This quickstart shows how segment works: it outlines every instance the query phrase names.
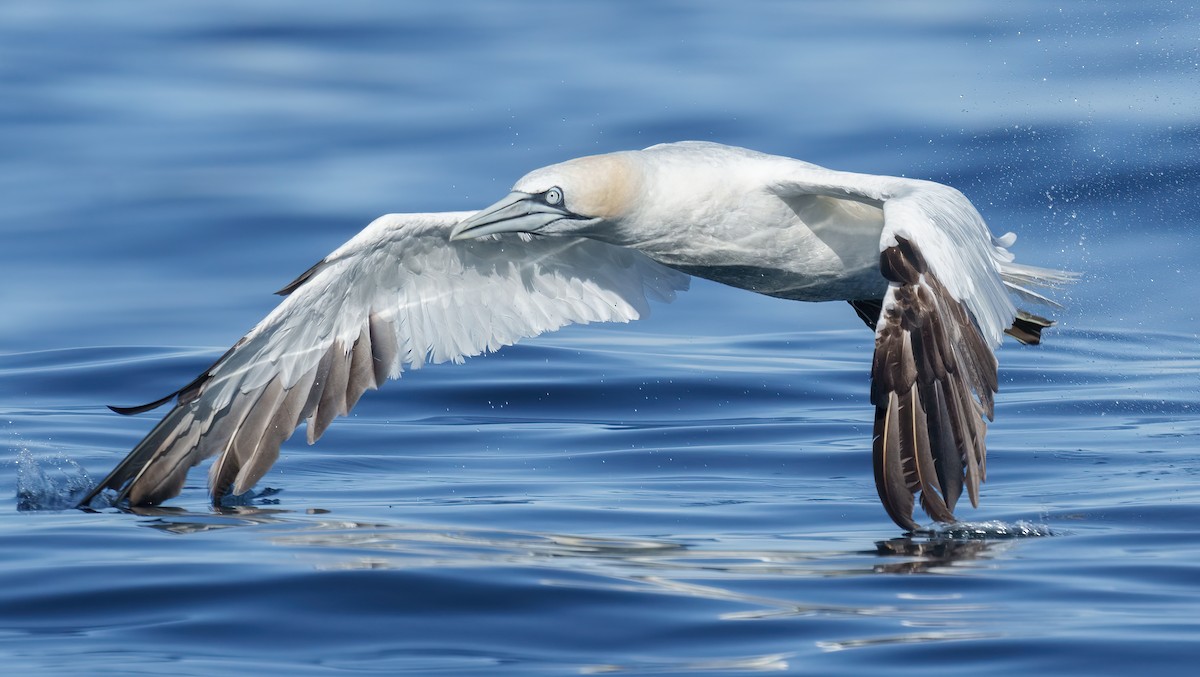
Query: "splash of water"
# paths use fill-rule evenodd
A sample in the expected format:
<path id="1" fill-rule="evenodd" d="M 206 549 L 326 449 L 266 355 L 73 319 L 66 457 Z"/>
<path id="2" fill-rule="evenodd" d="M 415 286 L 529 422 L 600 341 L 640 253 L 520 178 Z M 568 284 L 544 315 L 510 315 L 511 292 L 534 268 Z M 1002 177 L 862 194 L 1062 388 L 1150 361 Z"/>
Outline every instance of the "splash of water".
<path id="1" fill-rule="evenodd" d="M 29 448 L 21 448 L 15 461 L 17 465 L 17 510 L 23 511 L 64 510 L 74 508 L 78 502 L 94 484 L 87 472 L 81 465 L 59 453 L 47 455 L 35 455 Z"/>
<path id="2" fill-rule="evenodd" d="M 1048 525 L 1021 521 L 1010 523 L 998 521 L 982 521 L 980 522 L 963 522 L 915 531 L 914 535 L 922 537 L 961 540 L 974 540 L 981 539 L 996 540 L 1050 536 L 1055 535 Z"/>

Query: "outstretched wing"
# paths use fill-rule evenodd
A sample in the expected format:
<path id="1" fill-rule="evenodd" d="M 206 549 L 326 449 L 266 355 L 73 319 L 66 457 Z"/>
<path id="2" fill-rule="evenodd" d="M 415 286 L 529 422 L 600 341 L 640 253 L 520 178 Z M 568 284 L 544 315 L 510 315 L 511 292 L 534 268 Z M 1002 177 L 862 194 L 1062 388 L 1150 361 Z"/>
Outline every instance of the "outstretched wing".
<path id="1" fill-rule="evenodd" d="M 216 454 L 208 482 L 214 502 L 229 493 L 240 494 L 252 487 L 277 459 L 281 445 L 303 421 L 312 444 L 335 417 L 346 414 L 364 392 L 425 363 L 454 362 L 574 323 L 635 320 L 648 311 L 647 298 L 667 301 L 689 284 L 687 276 L 659 265 L 638 252 L 584 239 L 510 236 L 448 241 L 449 229 L 472 213 L 453 213 L 388 215 L 380 218 L 281 291 L 287 298 L 211 367 L 177 393 L 174 408 L 79 505 L 86 505 L 108 488 L 133 505 L 158 504 L 180 493 L 189 468 Z M 149 406 L 117 410 L 131 414 L 169 401 L 171 396 Z"/>
<path id="2" fill-rule="evenodd" d="M 1018 314 L 1007 294 L 1014 290 L 1008 269 L 1019 270 L 1005 248 L 1013 239 L 995 240 L 978 214 L 961 192 L 933 182 L 838 172 L 808 166 L 797 169 L 775 189 L 792 197 L 801 193 L 857 201 L 882 209 L 884 220 L 880 241 L 880 271 L 888 285 L 877 320 L 871 399 L 876 408 L 873 449 L 876 486 L 886 510 L 897 524 L 910 530 L 918 527 L 912 516 L 916 495 L 925 511 L 936 521 L 954 522 L 953 509 L 965 484 L 972 503 L 977 505 L 979 485 L 985 478 L 985 422 L 993 417 L 998 368 L 993 350 Z M 1020 266 L 1032 283 L 1060 281 L 1063 274 Z"/>

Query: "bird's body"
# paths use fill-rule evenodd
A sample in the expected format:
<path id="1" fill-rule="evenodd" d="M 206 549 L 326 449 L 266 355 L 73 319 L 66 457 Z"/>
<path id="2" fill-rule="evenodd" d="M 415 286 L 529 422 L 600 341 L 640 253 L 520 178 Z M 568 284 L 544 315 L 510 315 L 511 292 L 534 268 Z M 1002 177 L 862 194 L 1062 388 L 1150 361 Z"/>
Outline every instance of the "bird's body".
<path id="1" fill-rule="evenodd" d="M 887 285 L 878 268 L 878 244 L 884 221 L 880 207 L 817 195 L 783 196 L 771 189 L 778 180 L 798 172 L 828 171 L 801 161 L 711 143 L 685 142 L 574 160 L 561 165 L 586 176 L 598 170 L 613 172 L 626 186 L 605 207 L 620 214 L 581 234 L 607 243 L 634 248 L 666 266 L 725 284 L 791 300 L 822 301 L 881 297 Z M 526 180 L 529 187 L 545 180 L 535 171 Z"/>
<path id="2" fill-rule="evenodd" d="M 914 495 L 938 521 L 953 521 L 953 505 L 965 483 L 975 503 L 983 476 L 985 416 L 990 419 L 997 372 L 992 350 L 1006 329 L 1026 342 L 1036 342 L 1048 320 L 1017 312 L 1008 294 L 1045 301 L 1028 287 L 1069 281 L 1070 275 L 1011 263 L 1011 235 L 996 241 L 966 198 L 952 188 L 926 181 L 832 171 L 793 159 L 710 143 L 684 142 L 572 160 L 532 172 L 518 181 L 509 197 L 480 212 L 392 215 L 378 219 L 283 290 L 289 297 L 209 369 L 176 394 L 175 408 L 81 504 L 110 488 L 132 504 L 158 503 L 179 493 L 189 467 L 217 454 L 209 479 L 214 501 L 249 490 L 277 458 L 280 445 L 301 422 L 307 422 L 310 443 L 366 390 L 426 362 L 455 361 L 572 323 L 635 320 L 647 311 L 647 299 L 669 300 L 693 275 L 771 296 L 804 301 L 848 300 L 877 333 L 871 400 L 876 404 L 875 468 L 880 497 L 895 522 L 910 529 Z"/>

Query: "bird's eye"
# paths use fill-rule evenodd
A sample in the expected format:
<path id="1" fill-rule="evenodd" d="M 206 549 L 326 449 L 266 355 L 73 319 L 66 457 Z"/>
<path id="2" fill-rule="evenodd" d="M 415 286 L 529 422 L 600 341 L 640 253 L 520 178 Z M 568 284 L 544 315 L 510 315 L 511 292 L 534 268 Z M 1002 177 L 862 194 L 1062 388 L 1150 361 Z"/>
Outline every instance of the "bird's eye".
<path id="1" fill-rule="evenodd" d="M 546 203 L 552 206 L 556 206 L 562 203 L 563 198 L 563 194 L 561 189 L 557 187 L 552 187 L 544 193 L 544 198 Z"/>

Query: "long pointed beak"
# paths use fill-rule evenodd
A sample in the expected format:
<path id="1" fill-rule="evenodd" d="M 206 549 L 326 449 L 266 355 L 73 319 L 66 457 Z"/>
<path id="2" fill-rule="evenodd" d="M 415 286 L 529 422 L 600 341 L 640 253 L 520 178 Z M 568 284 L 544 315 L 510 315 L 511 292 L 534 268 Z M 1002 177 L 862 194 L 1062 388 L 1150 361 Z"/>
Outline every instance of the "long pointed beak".
<path id="1" fill-rule="evenodd" d="M 453 241 L 474 238 L 496 233 L 535 232 L 551 222 L 574 215 L 564 209 L 546 204 L 534 195 L 515 190 L 503 199 L 459 223 L 451 231 L 449 239 Z"/>

